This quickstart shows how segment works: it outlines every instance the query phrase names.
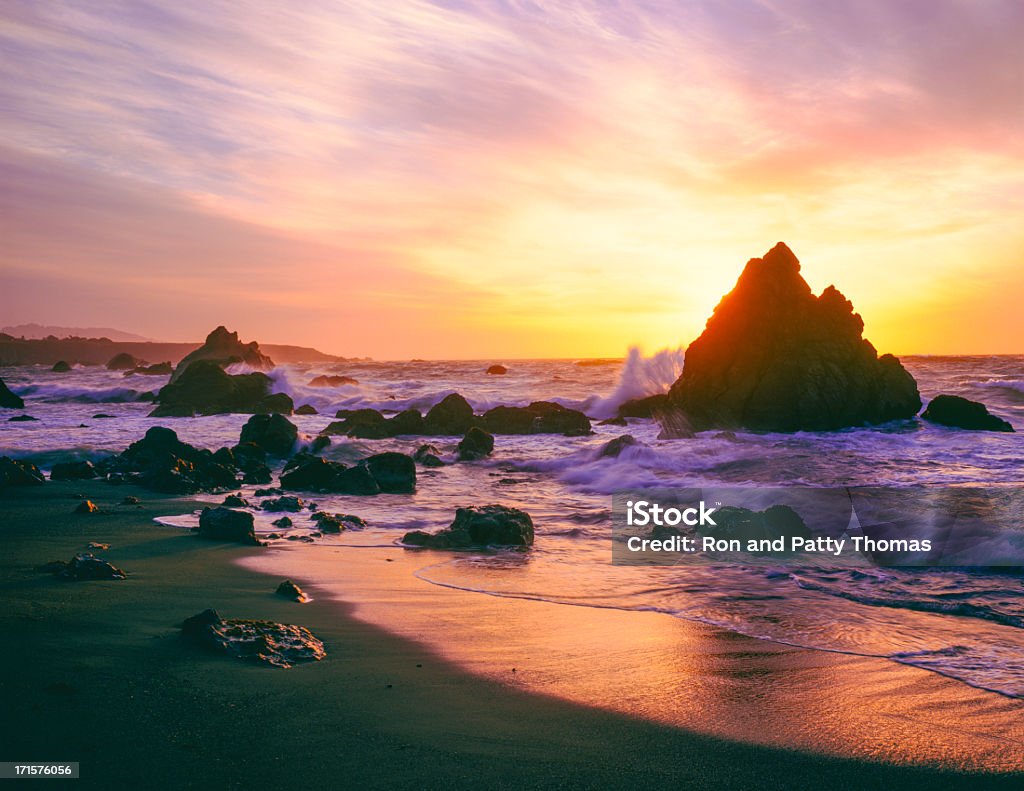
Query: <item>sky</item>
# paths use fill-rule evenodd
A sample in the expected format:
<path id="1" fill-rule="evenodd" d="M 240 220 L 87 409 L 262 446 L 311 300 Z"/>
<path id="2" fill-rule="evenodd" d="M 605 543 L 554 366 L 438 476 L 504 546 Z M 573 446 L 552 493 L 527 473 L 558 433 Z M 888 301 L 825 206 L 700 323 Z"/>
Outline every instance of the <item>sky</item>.
<path id="1" fill-rule="evenodd" d="M 219 323 L 261 342 L 311 345 L 336 354 L 382 358 L 486 358 L 620 356 L 633 344 L 651 351 L 690 343 L 747 261 L 783 240 L 797 253 L 812 289 L 834 284 L 855 304 L 878 351 L 900 353 L 1024 353 L 1024 3 L 1013 0 L 758 0 L 551 2 L 363 0 L 290 4 L 262 1 L 5 2 L 0 13 L 0 324 L 104 325 L 164 340 L 197 340 Z"/>

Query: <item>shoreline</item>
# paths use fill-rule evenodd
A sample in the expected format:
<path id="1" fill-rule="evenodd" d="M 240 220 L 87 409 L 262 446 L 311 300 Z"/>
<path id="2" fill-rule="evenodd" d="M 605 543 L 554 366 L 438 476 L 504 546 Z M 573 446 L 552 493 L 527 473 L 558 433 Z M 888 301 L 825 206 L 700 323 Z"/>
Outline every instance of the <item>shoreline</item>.
<path id="1" fill-rule="evenodd" d="M 380 564 L 387 576 L 366 569 L 366 577 L 394 590 L 392 600 L 306 583 L 309 573 L 294 580 L 311 588 L 315 601 L 301 606 L 273 595 L 280 578 L 243 567 L 261 551 L 208 542 L 152 522 L 153 517 L 198 507 L 192 500 L 161 497 L 132 487 L 75 481 L 0 493 L 6 552 L 0 561 L 5 606 L 0 616 L 16 647 L 3 653 L 4 760 L 78 760 L 85 783 L 137 782 L 152 787 L 245 787 L 315 782 L 389 788 L 456 787 L 816 787 L 1017 787 L 1021 773 L 996 774 L 884 763 L 882 751 L 856 758 L 763 745 L 652 721 L 642 709 L 608 711 L 589 704 L 578 688 L 565 700 L 566 676 L 544 677 L 530 660 L 516 685 L 468 671 L 457 634 L 445 651 L 410 640 L 415 608 L 435 624 L 435 636 L 454 622 L 481 626 L 460 607 L 499 606 L 505 614 L 487 626 L 524 639 L 532 651 L 544 645 L 535 606 L 509 608 L 506 601 L 419 584 L 432 590 L 430 611 L 399 585 L 401 561 Z M 225 617 L 266 618 L 309 627 L 328 646 L 326 660 L 285 670 L 254 666 L 194 649 L 178 636 L 180 620 L 213 606 Z M 747 710 L 749 728 L 764 730 L 758 681 L 780 655 L 786 690 L 791 692 L 795 651 L 752 651 L 750 638 L 734 639 L 729 649 L 706 628 L 692 635 L 697 649 L 679 659 L 718 668 L 711 678 L 737 680 L 749 695 L 715 711 L 724 700 L 705 699 L 704 722 L 729 721 L 735 711 Z M 130 574 L 125 581 L 64 583 L 32 569 L 52 559 L 66 559 L 92 539 L 112 544 L 101 555 Z M 969 696 L 951 695 L 945 685 L 964 686 L 913 668 L 893 668 L 894 690 L 911 697 L 925 695 L 946 722 L 964 722 Z M 608 619 L 576 631 L 578 660 L 598 664 Z M 113 508 L 115 514 L 72 515 L 79 491 L 107 509 L 130 493 L 141 498 L 141 508 Z M 807 728 L 806 712 L 777 700 L 778 714 L 792 718 L 795 731 Z M 888 733 L 910 739 L 920 727 L 893 721 Z M 828 686 L 816 692 L 825 710 L 843 700 Z M 390 612 L 394 622 L 388 632 L 373 623 L 372 612 Z M 950 734 L 966 755 L 978 735 Z M 563 658 L 552 643 L 543 659 L 549 664 Z M 658 655 L 657 644 L 633 660 Z M 552 682 L 562 697 L 542 692 Z M 644 702 L 643 689 L 633 689 L 634 700 Z M 478 656 L 483 665 L 497 654 Z M 1003 751 L 1021 753 L 1017 743 Z"/>

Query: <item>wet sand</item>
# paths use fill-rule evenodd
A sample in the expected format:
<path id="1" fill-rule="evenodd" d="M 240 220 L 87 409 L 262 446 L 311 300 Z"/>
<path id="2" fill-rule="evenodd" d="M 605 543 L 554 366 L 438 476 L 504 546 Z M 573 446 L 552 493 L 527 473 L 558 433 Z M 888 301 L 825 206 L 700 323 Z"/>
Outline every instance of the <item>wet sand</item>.
<path id="1" fill-rule="evenodd" d="M 335 580 L 322 570 L 293 575 L 317 600 L 300 606 L 273 595 L 279 576 L 265 576 L 235 562 L 249 557 L 284 565 L 298 554 L 222 545 L 152 523 L 152 517 L 189 511 L 193 502 L 160 498 L 129 486 L 52 484 L 0 493 L 2 623 L 7 642 L 0 664 L 2 760 L 79 760 L 84 787 L 134 782 L 150 787 L 272 788 L 291 786 L 394 788 L 813 788 L 1020 787 L 1021 775 L 977 772 L 1021 769 L 1021 705 L 912 668 L 780 647 L 667 618 L 500 599 L 429 586 L 409 574 L 425 557 L 395 548 L 365 551 L 326 550 L 316 566 L 335 567 Z M 179 621 L 209 606 L 229 617 L 267 618 L 307 626 L 326 642 L 327 660 L 286 670 L 254 666 L 196 650 L 178 637 Z M 65 583 L 32 570 L 44 561 L 69 558 L 92 540 L 112 544 L 102 555 L 130 573 L 126 581 Z M 114 513 L 92 516 L 72 515 L 79 491 Z M 129 493 L 142 498 L 142 508 L 113 506 Z"/>

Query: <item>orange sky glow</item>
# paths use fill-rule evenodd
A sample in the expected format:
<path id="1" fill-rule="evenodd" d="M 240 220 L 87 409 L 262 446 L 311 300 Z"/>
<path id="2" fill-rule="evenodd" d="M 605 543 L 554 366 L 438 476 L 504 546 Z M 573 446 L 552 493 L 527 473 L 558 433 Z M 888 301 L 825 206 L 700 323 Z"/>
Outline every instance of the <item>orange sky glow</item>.
<path id="1" fill-rule="evenodd" d="M 745 2 L 329 2 L 288 5 L 248 2 L 5 3 L 0 13 L 0 267 L 0 322 L 111 326 L 165 340 L 198 340 L 219 323 L 264 342 L 305 344 L 338 354 L 384 358 L 490 358 L 620 356 L 634 343 L 651 350 L 688 344 L 748 260 L 783 240 L 794 250 L 813 289 L 835 284 L 864 316 L 867 336 L 880 350 L 898 353 L 1024 353 L 1024 99 L 1024 5 L 1018 2 L 749 0 Z"/>

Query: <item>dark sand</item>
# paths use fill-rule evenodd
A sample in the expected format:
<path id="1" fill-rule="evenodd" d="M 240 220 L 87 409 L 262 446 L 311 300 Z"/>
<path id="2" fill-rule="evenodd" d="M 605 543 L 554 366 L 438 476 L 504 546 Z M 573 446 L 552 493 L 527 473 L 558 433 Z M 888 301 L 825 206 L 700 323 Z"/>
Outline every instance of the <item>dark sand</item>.
<path id="1" fill-rule="evenodd" d="M 1022 775 L 969 774 L 926 767 L 900 766 L 748 744 L 532 693 L 463 671 L 421 645 L 347 616 L 343 607 L 325 596 L 303 606 L 273 596 L 277 580 L 247 570 L 230 561 L 259 550 L 221 545 L 151 523 L 154 516 L 192 511 L 193 502 L 157 498 L 140 490 L 97 483 L 52 484 L 0 493 L 2 625 L 0 760 L 80 761 L 83 788 L 131 782 L 147 787 L 274 788 L 310 786 L 329 788 L 1021 788 Z M 199 651 L 179 639 L 177 623 L 211 605 L 226 616 L 264 618 L 305 625 L 326 642 L 327 660 L 286 670 L 256 666 Z M 131 574 L 122 582 L 60 582 L 32 568 L 83 550 L 90 540 L 112 544 L 102 555 Z M 72 516 L 78 491 L 115 513 Z M 129 493 L 142 497 L 143 507 L 113 506 Z"/>

